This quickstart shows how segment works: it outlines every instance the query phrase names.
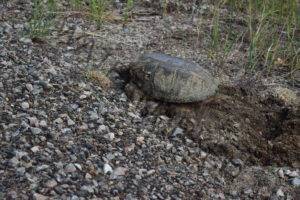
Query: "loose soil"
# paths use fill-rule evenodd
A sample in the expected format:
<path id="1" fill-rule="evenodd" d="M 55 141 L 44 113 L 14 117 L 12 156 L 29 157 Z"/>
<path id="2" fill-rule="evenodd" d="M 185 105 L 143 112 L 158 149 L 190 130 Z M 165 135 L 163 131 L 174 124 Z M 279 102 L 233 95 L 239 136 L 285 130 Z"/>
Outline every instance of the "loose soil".
<path id="1" fill-rule="evenodd" d="M 241 84 L 229 87 L 227 86 L 221 87 L 217 95 L 203 102 L 191 104 L 171 104 L 161 103 L 157 110 L 159 114 L 165 114 L 170 117 L 186 130 L 190 138 L 198 142 L 200 147 L 205 150 L 216 155 L 224 156 L 230 159 L 240 158 L 249 165 L 257 165 L 270 166 L 270 165 L 299 167 L 299 162 L 300 154 L 299 150 L 300 144 L 300 137 L 299 133 L 300 127 L 299 108 L 295 105 L 285 105 L 282 101 L 271 95 L 264 96 L 260 96 L 259 87 L 255 84 L 250 85 Z M 147 107 L 143 111 L 147 114 Z"/>

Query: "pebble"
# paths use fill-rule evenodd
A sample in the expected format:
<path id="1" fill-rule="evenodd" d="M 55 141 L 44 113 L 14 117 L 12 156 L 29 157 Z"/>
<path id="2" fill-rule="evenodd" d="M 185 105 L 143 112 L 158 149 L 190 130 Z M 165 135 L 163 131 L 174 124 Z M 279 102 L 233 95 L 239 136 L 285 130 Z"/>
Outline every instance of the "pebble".
<path id="1" fill-rule="evenodd" d="M 23 38 L 25 37 L 21 38 L 20 37 L 19 41 L 25 43 L 25 44 L 29 44 L 33 42 L 32 41 L 30 38 Z"/>
<path id="2" fill-rule="evenodd" d="M 241 159 L 233 159 L 232 162 L 234 165 L 239 166 L 243 166 L 244 163 L 243 162 Z"/>
<path id="3" fill-rule="evenodd" d="M 19 159 L 18 159 L 15 157 L 14 156 L 11 160 L 10 158 L 10 162 L 12 166 L 17 166 L 19 163 Z"/>
<path id="4" fill-rule="evenodd" d="M 37 193 L 34 193 L 33 196 L 34 199 L 37 200 L 48 200 L 51 199 L 47 196 L 42 195 Z"/>
<path id="5" fill-rule="evenodd" d="M 31 127 L 30 129 L 32 133 L 36 135 L 41 133 L 43 131 L 39 128 L 35 127 Z"/>
<path id="6" fill-rule="evenodd" d="M 57 124 L 62 124 L 63 122 L 64 121 L 60 118 L 58 118 L 54 120 L 54 123 Z"/>
<path id="7" fill-rule="evenodd" d="M 149 176 L 155 174 L 156 171 L 153 169 L 152 169 L 148 171 L 147 174 Z"/>
<path id="8" fill-rule="evenodd" d="M 284 173 L 282 168 L 280 168 L 277 172 L 279 177 L 282 178 L 284 178 Z"/>
<path id="9" fill-rule="evenodd" d="M 49 188 L 55 188 L 53 187 L 57 186 L 57 181 L 53 180 L 48 180 L 45 184 L 46 187 Z"/>
<path id="10" fill-rule="evenodd" d="M 105 125 L 101 125 L 98 127 L 98 131 L 101 132 L 107 130 L 107 127 Z"/>
<path id="11" fill-rule="evenodd" d="M 245 188 L 244 193 L 250 195 L 253 193 L 253 190 L 250 188 L 246 189 Z"/>
<path id="12" fill-rule="evenodd" d="M 125 176 L 125 175 L 128 170 L 128 168 L 122 167 L 117 167 L 117 168 L 113 170 L 113 175 L 116 176 Z"/>
<path id="13" fill-rule="evenodd" d="M 300 178 L 298 177 L 291 179 L 291 184 L 296 187 L 299 187 L 300 185 Z"/>
<path id="14" fill-rule="evenodd" d="M 113 170 L 111 166 L 107 163 L 105 163 L 103 167 L 103 171 L 105 175 L 106 174 L 111 173 L 109 174 L 113 173 Z"/>
<path id="15" fill-rule="evenodd" d="M 81 187 L 81 190 L 89 193 L 92 194 L 94 193 L 94 190 L 92 186 L 85 185 Z"/>
<path id="16" fill-rule="evenodd" d="M 113 132 L 109 132 L 109 133 L 105 135 L 105 138 L 109 140 L 109 141 L 113 141 L 115 137 L 115 134 Z"/>
<path id="17" fill-rule="evenodd" d="M 32 84 L 26 84 L 26 89 L 30 92 L 34 90 L 32 89 L 34 89 Z"/>
<path id="18" fill-rule="evenodd" d="M 184 159 L 180 156 L 176 155 L 175 158 L 176 161 L 178 162 L 182 162 L 182 159 Z"/>
<path id="19" fill-rule="evenodd" d="M 146 139 L 142 136 L 138 136 L 136 140 L 138 142 L 136 143 L 140 145 L 145 143 L 144 139 Z"/>
<path id="20" fill-rule="evenodd" d="M 35 117 L 30 117 L 28 118 L 30 126 L 38 127 L 39 125 L 38 119 Z"/>
<path id="21" fill-rule="evenodd" d="M 176 127 L 172 134 L 173 137 L 177 137 L 179 135 L 183 135 L 184 131 L 182 128 L 177 127 L 177 129 Z"/>
<path id="22" fill-rule="evenodd" d="M 86 172 L 85 179 L 92 179 L 92 178 L 91 174 L 87 173 Z"/>
<path id="23" fill-rule="evenodd" d="M 277 196 L 280 197 L 284 197 L 285 196 L 283 191 L 280 189 L 278 189 L 276 193 Z"/>
<path id="24" fill-rule="evenodd" d="M 49 168 L 49 165 L 47 165 L 43 164 L 45 165 L 40 165 L 36 167 L 36 171 L 41 171 Z"/>
<path id="25" fill-rule="evenodd" d="M 35 146 L 31 148 L 31 151 L 34 153 L 38 152 L 40 149 L 40 147 L 39 146 Z"/>
<path id="26" fill-rule="evenodd" d="M 84 123 L 79 127 L 80 132 L 81 131 L 84 131 L 88 129 L 88 125 Z"/>
<path id="27" fill-rule="evenodd" d="M 74 163 L 75 167 L 81 171 L 82 170 L 82 166 L 80 164 L 76 163 L 75 164 Z"/>
<path id="28" fill-rule="evenodd" d="M 203 151 L 201 151 L 200 154 L 200 158 L 203 159 L 207 157 L 207 153 Z"/>
<path id="29" fill-rule="evenodd" d="M 22 102 L 21 105 L 22 108 L 26 110 L 26 109 L 30 109 L 28 108 L 30 107 L 28 102 Z"/>
<path id="30" fill-rule="evenodd" d="M 97 113 L 95 112 L 90 112 L 90 119 L 93 120 L 97 120 L 99 117 Z"/>
<path id="31" fill-rule="evenodd" d="M 24 167 L 19 167 L 19 169 L 18 167 L 16 171 L 19 173 L 17 174 L 24 175 L 26 171 L 26 168 Z"/>
<path id="32" fill-rule="evenodd" d="M 47 127 L 47 122 L 45 120 L 41 120 L 39 124 L 41 127 Z"/>
<path id="33" fill-rule="evenodd" d="M 72 126 L 76 124 L 75 123 L 72 119 L 68 118 L 67 122 L 68 126 Z"/>
<path id="34" fill-rule="evenodd" d="M 63 170 L 67 173 L 72 173 L 76 171 L 76 168 L 74 164 L 70 163 L 65 167 L 65 170 Z"/>
<path id="35" fill-rule="evenodd" d="M 295 170 L 296 171 L 293 171 L 287 170 L 286 173 L 289 177 L 298 177 L 299 176 L 299 172 Z"/>

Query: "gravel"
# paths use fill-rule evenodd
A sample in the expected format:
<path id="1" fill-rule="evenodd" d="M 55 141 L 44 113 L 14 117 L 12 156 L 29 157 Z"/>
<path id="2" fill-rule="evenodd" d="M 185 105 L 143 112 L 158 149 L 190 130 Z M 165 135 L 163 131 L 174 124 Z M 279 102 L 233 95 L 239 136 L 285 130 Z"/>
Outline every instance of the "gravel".
<path id="1" fill-rule="evenodd" d="M 27 2 L 9 1 L 0 5 L 0 10 L 8 15 L 0 14 L 0 174 L 0 199 L 35 199 L 39 200 L 54 199 L 144 199 L 252 199 L 271 198 L 273 193 L 279 197 L 290 197 L 294 195 L 294 188 L 299 186 L 299 171 L 296 167 L 285 166 L 277 167 L 248 165 L 240 159 L 217 155 L 209 152 L 187 134 L 185 128 L 180 127 L 177 119 L 153 112 L 160 102 L 132 102 L 125 94 L 122 87 L 114 87 L 106 90 L 94 81 L 86 76 L 86 71 L 91 66 L 105 69 L 110 66 L 122 66 L 127 64 L 140 52 L 154 45 L 153 49 L 169 48 L 169 52 L 179 44 L 158 44 L 170 31 L 163 20 L 155 16 L 145 17 L 149 21 L 132 22 L 125 31 L 121 24 L 106 24 L 99 30 L 92 24 L 80 18 L 68 17 L 61 25 L 62 31 L 54 31 L 52 36 L 41 40 L 24 37 L 31 5 Z M 97 39 L 81 33 L 85 30 L 92 30 L 108 38 Z M 199 54 L 190 49 L 185 49 L 188 55 Z M 115 78 L 115 83 L 122 83 L 122 79 Z M 173 23 L 178 26 L 185 23 L 182 21 Z M 89 52 L 89 47 L 94 45 L 94 52 Z M 148 106 L 147 114 L 143 113 Z M 72 35 L 75 29 L 77 34 Z"/>

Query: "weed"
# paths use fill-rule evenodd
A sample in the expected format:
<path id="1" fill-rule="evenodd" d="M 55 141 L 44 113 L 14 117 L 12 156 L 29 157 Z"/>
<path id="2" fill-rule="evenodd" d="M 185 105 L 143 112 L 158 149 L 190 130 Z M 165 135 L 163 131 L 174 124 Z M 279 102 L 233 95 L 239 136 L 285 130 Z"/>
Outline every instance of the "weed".
<path id="1" fill-rule="evenodd" d="M 90 3 L 90 15 L 91 19 L 95 21 L 99 27 L 103 22 L 103 21 L 107 8 L 109 1 L 110 0 L 91 0 Z"/>
<path id="2" fill-rule="evenodd" d="M 129 16 L 130 18 L 131 13 L 130 15 L 130 12 L 132 9 L 134 5 L 134 0 L 127 0 L 125 10 L 123 15 L 125 23 L 126 21 L 127 23 Z"/>
<path id="3" fill-rule="evenodd" d="M 212 44 L 213 48 L 217 48 L 218 44 L 219 45 L 221 35 L 220 37 L 220 27 L 219 25 L 220 21 L 219 17 L 220 17 L 219 9 L 219 5 L 218 3 L 217 7 L 214 8 L 214 13 L 212 21 L 211 36 L 212 40 Z"/>
<path id="4" fill-rule="evenodd" d="M 80 9 L 82 5 L 83 1 L 84 0 L 71 0 L 71 6 L 75 9 Z"/>
<path id="5" fill-rule="evenodd" d="M 220 0 L 215 8 L 213 12 L 211 35 L 211 42 L 214 49 L 219 51 L 224 48 L 218 48 L 222 39 L 220 28 L 220 9 L 223 5 L 230 9 L 230 13 L 234 12 L 240 15 L 247 17 L 247 26 L 246 28 L 248 45 L 248 67 L 253 70 L 260 66 L 267 68 L 269 71 L 273 68 L 279 66 L 289 66 L 291 70 L 295 69 L 295 66 L 299 66 L 299 42 L 296 37 L 297 23 L 299 17 L 297 14 L 297 0 L 249 0 L 245 1 L 235 0 Z M 223 35 L 226 35 L 226 31 L 222 26 Z"/>
<path id="6" fill-rule="evenodd" d="M 32 17 L 29 22 L 29 34 L 31 38 L 45 36 L 49 34 L 50 28 L 53 23 L 53 20 L 55 16 L 54 11 L 55 13 L 56 8 L 56 4 L 55 0 L 47 0 L 46 4 L 45 6 L 42 0 L 34 0 L 33 3 L 33 8 Z"/>
<path id="7" fill-rule="evenodd" d="M 162 12 L 162 16 L 166 16 L 168 11 L 168 8 L 169 0 L 162 0 L 161 2 Z"/>

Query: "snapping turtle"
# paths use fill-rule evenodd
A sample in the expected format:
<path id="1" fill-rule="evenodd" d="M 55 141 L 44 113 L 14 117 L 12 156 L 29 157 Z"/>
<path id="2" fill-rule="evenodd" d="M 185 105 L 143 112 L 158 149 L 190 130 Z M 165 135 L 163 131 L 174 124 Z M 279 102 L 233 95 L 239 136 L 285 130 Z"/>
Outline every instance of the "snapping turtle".
<path id="1" fill-rule="evenodd" d="M 197 64 L 175 57 L 160 53 L 147 53 L 140 56 L 138 60 L 130 65 L 130 75 L 133 81 L 145 94 L 158 100 L 175 103 L 184 103 L 201 101 L 212 95 L 214 95 L 218 87 L 218 83 L 209 72 Z"/>

